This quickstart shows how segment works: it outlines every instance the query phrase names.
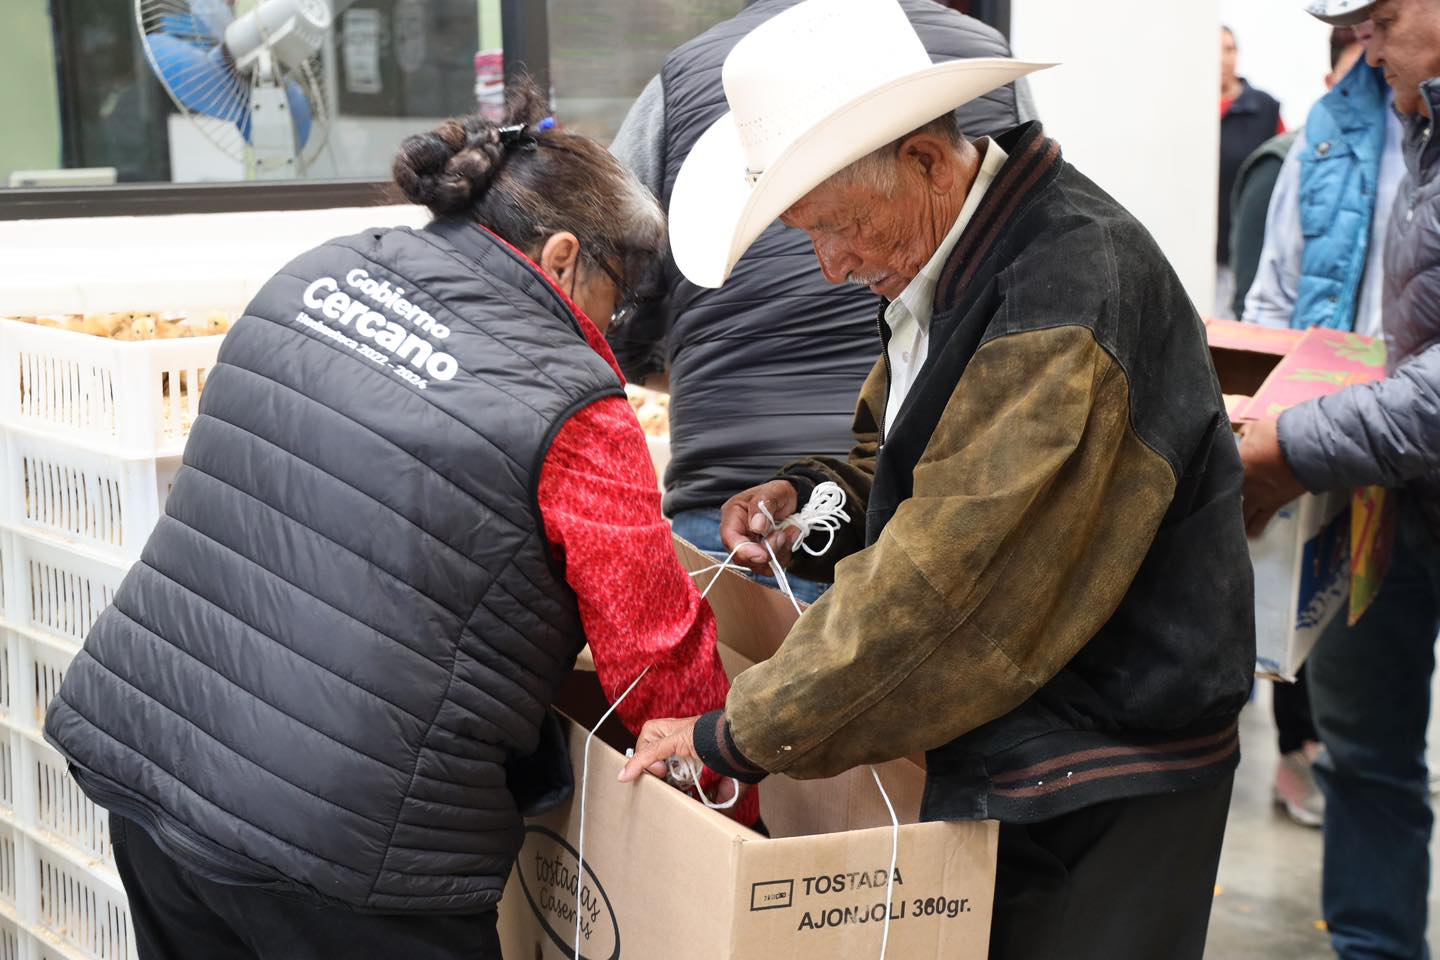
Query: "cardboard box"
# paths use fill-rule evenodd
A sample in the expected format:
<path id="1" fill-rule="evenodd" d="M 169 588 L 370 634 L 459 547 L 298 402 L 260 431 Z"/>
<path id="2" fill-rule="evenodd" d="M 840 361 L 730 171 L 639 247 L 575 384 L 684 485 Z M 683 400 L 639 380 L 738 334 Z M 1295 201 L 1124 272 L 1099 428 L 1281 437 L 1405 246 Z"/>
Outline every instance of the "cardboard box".
<path id="1" fill-rule="evenodd" d="M 1323 630 L 1343 609 L 1350 590 L 1350 506 L 1348 494 L 1307 495 L 1279 510 L 1261 537 L 1250 540 L 1250 551 L 1255 577 L 1256 645 L 1256 674 L 1291 682 Z"/>
<path id="2" fill-rule="evenodd" d="M 759 787 L 768 839 L 653 778 L 625 786 L 615 780 L 623 764 L 624 731 L 609 725 L 591 744 L 586 813 L 584 884 L 581 888 L 581 956 L 586 960 L 795 960 L 880 957 L 893 835 L 890 819 L 868 767 L 820 782 L 771 777 Z M 988 949 L 999 828 L 995 822 L 917 823 L 925 772 L 903 758 L 877 768 L 902 823 L 890 920 L 888 957 L 984 960 Z M 500 933 L 505 956 L 514 960 L 561 960 L 575 957 L 578 800 L 527 823 L 525 844 L 500 906 Z M 719 622 L 726 669 L 734 675 L 754 663 L 726 641 L 772 653 L 797 615 L 784 596 L 727 572 L 710 595 Z M 592 675 L 576 672 L 560 704 L 578 718 L 569 733 L 577 785 L 580 778 L 586 728 L 602 712 L 604 699 Z M 714 562 L 681 541 L 676 550 L 692 570 Z"/>
<path id="3" fill-rule="evenodd" d="M 1255 576 L 1257 675 L 1291 681 L 1323 630 L 1350 605 L 1347 616 L 1354 622 L 1378 589 L 1388 551 L 1388 509 L 1384 490 L 1369 487 L 1361 491 L 1306 495 L 1279 511 L 1262 536 L 1249 542 Z M 1206 322 L 1210 349 L 1232 424 L 1276 417 L 1291 406 L 1355 385 L 1384 378 L 1384 343 L 1350 333 L 1320 328 L 1297 331 L 1215 320 Z"/>

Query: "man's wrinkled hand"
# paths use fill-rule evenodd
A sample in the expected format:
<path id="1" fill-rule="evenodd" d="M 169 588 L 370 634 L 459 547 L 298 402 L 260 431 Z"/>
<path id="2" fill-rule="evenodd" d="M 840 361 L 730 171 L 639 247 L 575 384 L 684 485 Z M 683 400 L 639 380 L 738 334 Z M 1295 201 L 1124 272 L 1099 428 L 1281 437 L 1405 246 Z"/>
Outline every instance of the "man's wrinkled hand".
<path id="1" fill-rule="evenodd" d="M 772 575 L 770 557 L 761 540 L 767 537 L 781 565 L 787 564 L 800 531 L 792 529 L 774 530 L 758 504 L 764 502 L 777 524 L 798 511 L 798 497 L 794 485 L 784 480 L 775 480 L 749 489 L 727 501 L 722 508 L 720 532 L 726 551 L 735 551 L 733 561 L 749 568 L 757 574 Z"/>
<path id="2" fill-rule="evenodd" d="M 619 782 L 632 783 L 646 772 L 664 780 L 668 774 L 668 761 L 672 756 L 702 764 L 694 745 L 694 731 L 698 717 L 683 719 L 659 719 L 648 721 L 641 730 L 633 757 L 629 759 L 619 775 Z"/>
<path id="3" fill-rule="evenodd" d="M 1244 469 L 1243 508 L 1247 534 L 1253 538 L 1261 535 L 1271 519 L 1279 509 L 1307 492 L 1294 474 L 1284 456 L 1278 437 L 1277 419 L 1256 421 L 1246 425 L 1241 430 L 1242 441 L 1239 450 Z"/>

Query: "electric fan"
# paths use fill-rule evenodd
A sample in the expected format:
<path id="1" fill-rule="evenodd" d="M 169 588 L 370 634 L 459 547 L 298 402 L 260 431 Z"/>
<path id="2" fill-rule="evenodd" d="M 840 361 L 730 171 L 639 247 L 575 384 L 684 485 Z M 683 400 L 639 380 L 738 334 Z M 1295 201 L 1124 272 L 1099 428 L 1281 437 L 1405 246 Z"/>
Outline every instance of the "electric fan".
<path id="1" fill-rule="evenodd" d="M 330 112 L 321 58 L 338 6 L 348 6 L 353 0 L 222 0 L 135 0 L 136 20 L 148 61 L 180 111 L 221 151 L 245 164 L 248 177 L 259 179 L 302 177 L 326 145 Z"/>

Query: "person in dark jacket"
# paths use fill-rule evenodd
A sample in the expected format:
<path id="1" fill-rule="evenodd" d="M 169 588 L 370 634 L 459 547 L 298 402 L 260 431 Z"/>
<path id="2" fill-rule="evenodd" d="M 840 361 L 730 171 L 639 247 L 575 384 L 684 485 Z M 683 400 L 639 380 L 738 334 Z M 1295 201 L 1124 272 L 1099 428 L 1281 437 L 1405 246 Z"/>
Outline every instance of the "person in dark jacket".
<path id="1" fill-rule="evenodd" d="M 1234 273 L 1231 267 L 1231 200 L 1238 174 L 1246 159 L 1267 140 L 1285 130 L 1279 102 L 1265 92 L 1254 87 L 1237 74 L 1238 46 L 1231 28 L 1221 26 L 1220 31 L 1221 53 L 1220 113 L 1220 145 L 1217 244 L 1216 248 L 1217 280 L 1215 315 L 1224 318 L 1234 318 L 1231 306 L 1235 284 Z"/>
<path id="2" fill-rule="evenodd" d="M 1307 665 L 1313 715 L 1326 751 L 1315 767 L 1325 798 L 1323 911 L 1334 948 L 1344 959 L 1426 956 L 1427 894 L 1430 878 L 1429 845 L 1433 822 L 1425 754 L 1436 636 L 1440 628 L 1440 308 L 1440 138 L 1434 137 L 1434 120 L 1440 113 L 1440 4 L 1432 0 L 1314 0 L 1311 10 L 1338 26 L 1369 19 L 1368 62 L 1384 71 L 1404 124 L 1405 175 L 1396 195 L 1386 240 L 1382 319 L 1388 350 L 1386 379 L 1293 407 L 1275 420 L 1255 422 L 1246 432 L 1242 446 L 1247 524 L 1258 534 L 1280 506 L 1302 493 L 1382 484 L 1396 503 L 1398 529 L 1388 571 L 1374 600 L 1352 628 L 1341 618 L 1320 637 Z"/>
<path id="3" fill-rule="evenodd" d="M 832 287 L 816 274 L 808 237 L 777 222 L 750 249 L 723 290 L 698 288 L 669 262 L 657 298 L 610 335 L 623 368 L 632 380 L 666 383 L 671 394 L 671 458 L 665 474 L 665 510 L 678 534 L 720 558 L 719 508 L 734 491 L 766 479 L 773 464 L 817 451 L 840 456 L 849 446 L 849 424 L 855 398 L 877 355 L 872 296 L 859 287 Z M 701 132 L 727 110 L 720 73 L 726 55 L 747 33 L 799 0 L 758 0 L 734 17 L 674 50 L 630 111 L 610 149 L 668 206 L 676 175 Z M 928 0 L 902 0 L 902 7 L 934 60 L 1010 55 L 1007 42 L 994 28 Z M 1021 80 L 962 106 L 955 114 L 962 130 L 973 137 L 995 135 L 1033 117 Z M 813 601 L 824 585 L 794 577 L 790 582 L 802 600 Z"/>
<path id="4" fill-rule="evenodd" d="M 555 128 L 532 84 L 517 85 L 506 126 L 471 116 L 406 141 L 394 165 L 398 186 L 437 217 L 426 230 L 375 229 L 329 242 L 296 258 L 264 286 L 223 344 L 163 516 L 138 562 L 92 630 L 47 712 L 44 735 L 64 754 L 81 789 L 111 813 L 110 827 L 142 960 L 282 960 L 499 958 L 495 910 L 522 842 L 523 816 L 563 803 L 572 787 L 562 731 L 548 705 L 588 639 L 604 690 L 613 698 L 641 677 L 619 712 L 633 729 L 648 717 L 722 703 L 728 686 L 716 653 L 714 618 L 673 555 L 646 446 L 602 332 L 664 250 L 664 217 L 651 197 L 600 144 Z"/>
<path id="5" fill-rule="evenodd" d="M 836 530 L 817 529 L 787 568 L 835 583 L 797 622 L 775 656 L 738 676 L 723 712 L 646 724 L 626 778 L 675 753 L 750 782 L 774 773 L 807 779 L 925 751 L 928 778 L 920 816 L 930 820 L 1000 820 L 991 959 L 1062 957 L 1078 960 L 1200 960 L 1238 750 L 1236 720 L 1251 687 L 1254 659 L 1253 587 L 1240 509 L 1241 468 L 1198 316 L 1176 274 L 1142 224 L 1070 164 L 1035 122 L 973 143 L 960 136 L 949 111 L 1006 74 L 981 60 L 932 65 L 894 5 L 880 0 L 807 0 L 759 27 L 731 51 L 724 68 L 731 114 L 716 121 L 690 154 L 671 199 L 671 250 L 678 266 L 698 284 L 718 285 L 773 215 L 810 235 L 822 274 L 832 283 L 863 282 L 875 293 L 882 354 L 860 395 L 849 458 L 813 457 L 778 467 L 780 477 L 736 496 L 723 507 L 722 541 L 750 568 L 768 569 L 765 535 L 783 564 L 806 529 L 773 529 L 842 496 L 848 516 Z"/>

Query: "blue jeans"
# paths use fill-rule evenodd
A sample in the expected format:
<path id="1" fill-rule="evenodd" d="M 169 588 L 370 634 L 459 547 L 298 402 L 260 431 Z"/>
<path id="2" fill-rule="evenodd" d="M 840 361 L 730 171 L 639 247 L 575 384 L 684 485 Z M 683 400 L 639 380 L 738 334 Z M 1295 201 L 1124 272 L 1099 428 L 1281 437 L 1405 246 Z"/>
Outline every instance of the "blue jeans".
<path id="1" fill-rule="evenodd" d="M 672 531 L 717 560 L 722 560 L 729 554 L 720 537 L 720 507 L 695 509 L 681 512 L 672 518 Z M 798 600 L 807 604 L 815 602 L 830 585 L 794 577 L 788 577 L 788 582 Z M 751 576 L 757 581 L 767 586 L 778 589 L 778 583 L 774 578 L 766 576 Z"/>
<path id="2" fill-rule="evenodd" d="M 1372 606 L 1354 627 L 1347 627 L 1344 610 L 1320 638 L 1306 666 L 1315 724 L 1327 751 L 1315 768 L 1325 798 L 1323 910 L 1335 951 L 1344 960 L 1384 958 L 1426 959 L 1427 900 L 1430 871 L 1428 847 L 1433 821 L 1425 753 L 1436 635 L 1440 624 L 1440 546 L 1412 504 L 1403 502 L 1392 565 Z"/>

